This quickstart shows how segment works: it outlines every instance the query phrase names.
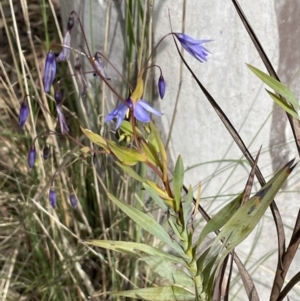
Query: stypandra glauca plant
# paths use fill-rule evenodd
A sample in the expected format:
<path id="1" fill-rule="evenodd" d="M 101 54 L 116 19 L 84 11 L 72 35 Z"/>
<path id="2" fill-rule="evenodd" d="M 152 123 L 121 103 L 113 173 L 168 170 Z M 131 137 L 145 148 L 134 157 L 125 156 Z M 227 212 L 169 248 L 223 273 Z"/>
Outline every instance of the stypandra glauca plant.
<path id="1" fill-rule="evenodd" d="M 182 60 L 194 77 L 196 82 L 220 116 L 252 167 L 244 190 L 211 218 L 207 214 L 201 206 L 201 196 L 200 185 L 195 198 L 193 188 L 184 186 L 184 165 L 182 157 L 178 157 L 173 170 L 169 169 L 170 164 L 165 147 L 159 132 L 149 114 L 153 114 L 163 118 L 163 114 L 154 108 L 144 100 L 146 75 L 150 68 L 159 68 L 158 89 L 160 98 L 164 97 L 167 86 L 160 66 L 148 64 L 162 42 L 165 38 L 174 39 L 174 47 L 178 47 L 178 43 L 199 63 L 207 62 L 209 54 L 205 44 L 211 40 L 200 40 L 183 33 L 171 32 L 160 40 L 137 73 L 134 86 L 129 85 L 130 80 L 123 78 L 129 96 L 119 95 L 117 87 L 112 86 L 110 80 L 113 74 L 107 74 L 106 64 L 114 65 L 99 51 L 92 55 L 89 49 L 80 20 L 75 12 L 71 12 L 62 45 L 62 51 L 57 55 L 55 51 L 57 44 L 49 50 L 46 58 L 43 85 L 44 91 L 53 102 L 59 126 L 59 132 L 48 130 L 36 136 L 28 152 L 28 164 L 30 169 L 34 168 L 37 155 L 35 143 L 38 138 L 53 135 L 60 135 L 70 139 L 81 147 L 81 155 L 93 157 L 99 154 L 112 158 L 116 166 L 140 185 L 152 202 L 166 214 L 168 225 L 162 226 L 151 213 L 128 204 L 125 195 L 119 197 L 106 190 L 108 199 L 133 221 L 153 237 L 153 244 L 130 241 L 95 240 L 85 241 L 84 244 L 135 256 L 146 263 L 159 278 L 157 282 L 146 287 L 120 291 L 95 293 L 92 297 L 98 297 L 104 295 L 120 296 L 134 299 L 153 300 L 219 300 L 228 297 L 232 262 L 236 263 L 247 293 L 249 300 L 258 300 L 256 289 L 249 274 L 233 250 L 251 233 L 262 217 L 269 206 L 274 206 L 273 202 L 274 198 L 294 168 L 294 160 L 287 163 L 269 181 L 265 182 L 258 167 L 259 153 L 254 160 L 231 124 L 214 100 L 195 75 L 178 50 L 178 60 Z M 64 79 L 56 80 L 57 70 L 64 61 L 69 60 L 71 50 L 75 55 L 74 74 L 78 78 L 82 97 L 87 94 L 87 86 L 79 62 L 80 58 L 87 59 L 96 78 L 105 83 L 118 100 L 115 109 L 108 113 L 105 120 L 109 129 L 111 121 L 115 122 L 114 130 L 116 139 L 112 139 L 108 135 L 96 133 L 82 126 L 81 130 L 92 144 L 83 144 L 73 138 L 63 112 L 61 88 Z M 297 111 L 298 105 L 291 91 L 279 81 L 249 65 L 251 70 L 276 92 L 267 91 L 271 96 L 292 118 L 299 119 Z M 79 26 L 86 43 L 87 51 L 71 48 L 71 32 L 75 24 Z M 26 99 L 31 97 L 27 95 L 20 107 L 19 125 L 24 128 L 30 110 Z M 199 211 L 208 221 L 196 238 L 194 221 Z M 58 198 L 54 185 L 55 173 L 48 194 L 49 203 L 54 210 L 57 206 Z M 255 174 L 263 187 L 251 196 L 251 191 Z M 216 239 L 207 247 L 203 247 L 204 239 L 212 232 L 216 232 Z M 73 186 L 70 190 L 70 204 L 75 208 L 79 205 Z M 289 290 L 282 291 L 283 281 L 275 300 L 280 300 Z M 140 175 L 137 166 L 145 165 L 148 172 Z M 43 158 L 49 158 L 49 147 L 44 147 Z M 226 279 L 228 285 L 223 291 L 221 287 Z M 226 267 L 229 260 L 231 260 L 228 270 Z M 229 269 L 229 276 L 224 276 Z"/>

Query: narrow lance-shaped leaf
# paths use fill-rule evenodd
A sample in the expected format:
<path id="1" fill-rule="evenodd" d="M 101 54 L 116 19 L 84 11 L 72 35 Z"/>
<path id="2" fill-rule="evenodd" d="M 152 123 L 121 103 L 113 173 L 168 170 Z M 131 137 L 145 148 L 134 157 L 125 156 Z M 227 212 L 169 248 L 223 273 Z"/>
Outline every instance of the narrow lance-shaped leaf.
<path id="1" fill-rule="evenodd" d="M 140 98 L 141 100 L 144 90 L 144 82 L 142 78 L 142 76 L 140 76 L 139 78 L 138 76 L 137 83 L 135 89 L 130 97 L 132 101 L 135 104 Z"/>
<path id="2" fill-rule="evenodd" d="M 163 176 L 163 180 L 166 181 L 167 181 L 168 174 L 167 161 L 167 154 L 163 143 L 161 139 L 153 122 L 151 121 L 150 123 L 151 133 L 153 133 L 155 139 L 159 149 L 161 155 L 161 159 Z"/>
<path id="3" fill-rule="evenodd" d="M 224 259 L 231 251 L 234 248 L 244 240 L 253 230 L 262 217 L 268 207 L 283 184 L 294 168 L 293 164 L 294 160 L 291 160 L 269 181 L 247 202 L 237 210 L 235 214 L 231 218 L 224 226 L 215 240 L 213 247 L 214 248 L 218 246 L 220 240 L 222 239 L 224 244 L 227 245 L 224 253 L 221 258 L 219 265 L 221 264 Z"/>
<path id="4" fill-rule="evenodd" d="M 137 173 L 130 167 L 119 162 L 116 162 L 117 165 L 121 168 L 130 176 L 136 180 L 143 183 L 144 179 L 138 175 L 138 173 Z"/>
<path id="5" fill-rule="evenodd" d="M 184 260 L 180 257 L 175 256 L 165 252 L 157 248 L 150 246 L 146 244 L 132 242 L 120 241 L 98 240 L 92 240 L 84 243 L 95 246 L 106 249 L 123 253 L 133 255 L 139 257 L 144 256 L 147 254 L 161 258 L 161 259 L 176 263 L 181 264 L 186 267 L 187 266 Z"/>
<path id="6" fill-rule="evenodd" d="M 189 213 L 190 215 L 191 213 L 193 198 L 193 190 L 192 186 L 190 186 L 188 192 L 188 194 L 184 197 L 183 202 L 182 208 L 183 210 L 183 216 L 185 230 L 187 227 L 189 217 Z"/>
<path id="7" fill-rule="evenodd" d="M 136 150 L 120 146 L 116 143 L 112 141 L 107 141 L 107 144 L 112 153 L 120 160 L 123 164 L 131 166 L 136 164 L 139 162 L 146 162 L 147 158 L 145 154 L 137 151 Z"/>
<path id="8" fill-rule="evenodd" d="M 109 151 L 106 140 L 101 136 L 93 132 L 88 129 L 85 129 L 81 127 L 81 129 L 83 132 L 87 137 L 87 138 L 95 144 L 98 145 L 107 151 Z"/>
<path id="9" fill-rule="evenodd" d="M 239 207 L 243 197 L 243 193 L 241 193 L 234 199 L 229 203 L 222 208 L 222 209 L 209 220 L 202 230 L 197 242 L 195 249 L 199 249 L 198 248 L 203 241 L 206 236 L 210 233 L 214 231 L 216 231 L 222 228 L 225 224 L 235 213 Z"/>
<path id="10" fill-rule="evenodd" d="M 168 193 L 163 189 L 159 187 L 156 183 L 150 180 L 146 179 L 146 181 L 145 182 L 155 190 L 157 194 L 165 200 L 172 201 L 172 208 L 173 206 L 173 200 L 174 202 L 173 198 L 169 197 Z"/>
<path id="11" fill-rule="evenodd" d="M 127 121 L 128 120 L 123 120 L 122 124 L 121 122 L 120 128 L 124 133 L 124 134 L 129 136 L 132 137 L 133 135 L 132 123 Z M 135 133 L 137 136 L 137 138 L 142 138 L 143 136 L 139 128 L 137 127 L 135 127 Z"/>
<path id="12" fill-rule="evenodd" d="M 169 210 L 168 209 L 167 205 L 165 203 L 162 199 L 152 187 L 145 183 L 143 183 L 143 186 L 153 200 L 165 211 Z"/>
<path id="13" fill-rule="evenodd" d="M 179 254 L 186 257 L 182 249 L 177 242 L 172 240 L 169 235 L 163 227 L 152 218 L 146 214 L 139 210 L 119 200 L 114 196 L 108 193 L 108 197 L 126 214 L 135 222 L 141 227 L 160 240 L 168 245 L 173 249 Z"/>
<path id="14" fill-rule="evenodd" d="M 147 159 L 149 162 L 155 166 L 157 166 L 161 169 L 162 169 L 162 165 L 159 158 L 156 150 L 154 146 L 151 144 L 144 141 L 142 141 L 141 144 L 143 150 L 147 157 Z"/>
<path id="15" fill-rule="evenodd" d="M 295 109 L 281 98 L 276 95 L 273 93 L 267 90 L 266 90 L 267 92 L 274 101 L 284 110 L 289 114 L 295 118 L 299 120 L 299 116 Z"/>
<path id="16" fill-rule="evenodd" d="M 296 98 L 291 90 L 286 86 L 271 76 L 265 73 L 251 65 L 247 64 L 247 67 L 258 77 L 267 85 L 271 88 L 276 92 L 288 100 L 294 107 L 299 108 L 299 105 Z"/>
<path id="17" fill-rule="evenodd" d="M 182 158 L 181 156 L 178 156 L 174 172 L 173 184 L 174 190 L 174 196 L 176 204 L 175 212 L 179 211 L 180 207 L 181 199 L 181 193 L 183 185 L 184 173 L 184 168 Z"/>
<path id="18" fill-rule="evenodd" d="M 173 264 L 173 263 L 158 257 L 159 256 L 147 256 L 140 258 L 149 266 L 150 266 L 153 271 L 163 277 L 169 280 L 170 284 L 178 284 L 183 286 L 187 288 L 190 288 L 194 286 L 194 282 L 192 278 L 189 276 L 183 271 L 177 268 L 179 267 Z"/>
<path id="19" fill-rule="evenodd" d="M 95 294 L 91 297 L 98 297 L 104 294 L 109 294 L 113 296 L 121 296 L 129 298 L 144 300 L 161 301 L 169 301 L 173 300 L 180 301 L 188 301 L 195 300 L 195 295 L 191 292 L 181 287 L 177 286 L 158 286 L 156 287 L 152 287 L 139 289 L 122 291 L 116 292 L 108 292 Z"/>

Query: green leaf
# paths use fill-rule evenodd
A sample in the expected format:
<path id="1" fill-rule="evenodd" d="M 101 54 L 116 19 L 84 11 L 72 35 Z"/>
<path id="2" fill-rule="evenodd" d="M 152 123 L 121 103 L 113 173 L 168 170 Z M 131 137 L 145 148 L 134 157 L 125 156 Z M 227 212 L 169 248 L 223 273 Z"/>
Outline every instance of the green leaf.
<path id="1" fill-rule="evenodd" d="M 168 245 L 175 250 L 179 255 L 187 257 L 177 242 L 172 240 L 169 235 L 163 227 L 152 218 L 146 214 L 139 210 L 119 200 L 113 195 L 108 193 L 108 197 L 126 214 L 141 227 L 160 240 Z"/>
<path id="2" fill-rule="evenodd" d="M 183 226 L 178 223 L 178 218 L 175 214 L 175 212 L 173 216 L 173 214 L 169 212 L 168 221 L 168 222 L 170 226 L 173 230 L 175 235 L 182 241 L 184 241 L 184 237 L 182 235 L 183 230 Z"/>
<path id="3" fill-rule="evenodd" d="M 296 98 L 291 90 L 280 82 L 274 78 L 251 65 L 247 64 L 247 67 L 258 77 L 267 85 L 291 103 L 295 108 L 299 108 L 299 105 Z"/>
<path id="4" fill-rule="evenodd" d="M 174 172 L 173 184 L 174 190 L 174 196 L 176 204 L 176 206 L 175 211 L 178 212 L 180 208 L 181 198 L 181 194 L 183 185 L 184 173 L 184 168 L 182 158 L 181 156 L 178 156 Z"/>
<path id="5" fill-rule="evenodd" d="M 170 198 L 167 192 L 161 188 L 154 182 L 148 179 L 146 179 L 146 183 L 153 188 L 156 193 L 161 197 L 166 200 L 171 201 L 175 201 L 171 198 Z"/>
<path id="6" fill-rule="evenodd" d="M 276 103 L 284 110 L 289 114 L 295 118 L 299 120 L 299 118 L 298 114 L 294 108 L 294 107 L 290 105 L 281 98 L 276 95 L 273 93 L 267 90 L 266 90 L 267 92 Z"/>
<path id="7" fill-rule="evenodd" d="M 154 247 L 144 244 L 140 243 L 120 241 L 98 240 L 85 241 L 86 244 L 95 246 L 106 249 L 123 253 L 140 257 L 144 256 L 147 254 L 161 258 L 161 259 L 176 263 L 181 264 L 187 268 L 185 261 L 181 258 L 162 251 Z"/>
<path id="8" fill-rule="evenodd" d="M 239 195 L 234 199 L 226 205 L 216 214 L 209 220 L 202 230 L 199 237 L 196 245 L 195 248 L 196 250 L 200 246 L 204 239 L 207 235 L 208 234 L 214 231 L 216 231 L 222 228 L 226 223 L 235 213 L 239 207 L 243 197 L 243 193 Z"/>
<path id="9" fill-rule="evenodd" d="M 109 151 L 106 140 L 101 136 L 95 133 L 94 133 L 88 129 L 85 129 L 81 127 L 81 129 L 83 132 L 87 137 L 87 138 L 95 144 L 98 145 L 107 151 Z"/>
<path id="10" fill-rule="evenodd" d="M 188 192 L 188 193 L 184 198 L 182 208 L 183 212 L 184 226 L 186 230 L 187 226 L 189 218 L 188 218 L 191 213 L 193 198 L 193 190 L 192 186 L 190 186 Z"/>
<path id="11" fill-rule="evenodd" d="M 145 183 L 143 183 L 143 186 L 145 189 L 149 194 L 152 199 L 165 211 L 169 210 L 168 209 L 167 205 L 164 202 L 157 193 L 152 187 Z"/>
<path id="12" fill-rule="evenodd" d="M 162 170 L 162 165 L 158 156 L 157 152 L 155 148 L 152 144 L 147 143 L 143 141 L 140 143 L 142 144 L 142 148 L 147 157 L 148 161 L 155 166 L 159 166 Z"/>
<path id="13" fill-rule="evenodd" d="M 136 173 L 131 167 L 121 164 L 123 163 L 117 162 L 116 162 L 118 166 L 124 170 L 125 172 L 126 173 L 133 178 L 140 182 L 143 182 L 144 180 L 143 178 L 138 175 L 138 173 Z"/>
<path id="14" fill-rule="evenodd" d="M 195 300 L 195 295 L 189 291 L 181 287 L 175 286 L 159 286 L 155 287 L 145 288 L 139 289 L 122 291 L 118 292 L 107 292 L 99 294 L 94 294 L 93 297 L 98 297 L 105 294 L 109 294 L 113 296 L 121 296 L 129 298 L 138 299 L 157 301 L 174 301 L 172 300 L 181 301 L 190 301 Z"/>
<path id="15" fill-rule="evenodd" d="M 292 160 L 287 164 L 269 181 L 247 202 L 241 206 L 224 226 L 216 238 L 212 247 L 214 249 L 219 247 L 219 241 L 223 239 L 223 243 L 227 246 L 220 260 L 220 265 L 230 251 L 243 241 L 253 230 L 262 217 L 266 210 L 285 181 L 295 166 L 292 166 L 294 160 Z"/>
<path id="16" fill-rule="evenodd" d="M 167 154 L 163 143 L 161 139 L 153 122 L 151 121 L 150 123 L 151 133 L 153 133 L 155 140 L 159 148 L 160 154 L 161 154 L 161 158 L 163 177 L 163 181 L 166 182 L 168 177 L 167 158 Z"/>
<path id="17" fill-rule="evenodd" d="M 125 135 L 129 136 L 133 136 L 132 123 L 127 121 L 128 120 L 124 120 L 121 124 L 120 129 L 123 131 Z M 138 127 L 135 127 L 135 132 L 138 138 L 142 138 L 143 137 L 141 132 Z"/>
<path id="18" fill-rule="evenodd" d="M 178 284 L 188 288 L 190 288 L 194 287 L 194 283 L 193 279 L 189 276 L 183 271 L 182 271 L 175 265 L 171 263 L 156 256 L 147 256 L 141 258 L 147 265 L 151 267 L 151 269 L 162 277 L 170 281 L 170 284 Z"/>
<path id="19" fill-rule="evenodd" d="M 112 141 L 107 141 L 107 144 L 112 153 L 120 160 L 123 164 L 132 166 L 133 165 L 137 164 L 139 162 L 145 162 L 147 161 L 147 157 L 144 153 L 140 153 L 136 150 L 120 146 L 114 142 Z"/>

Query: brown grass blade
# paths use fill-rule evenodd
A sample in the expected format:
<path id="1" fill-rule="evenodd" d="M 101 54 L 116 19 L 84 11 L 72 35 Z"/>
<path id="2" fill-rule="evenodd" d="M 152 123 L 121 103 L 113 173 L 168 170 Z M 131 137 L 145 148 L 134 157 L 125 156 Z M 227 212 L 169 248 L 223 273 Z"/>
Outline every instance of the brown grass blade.
<path id="1" fill-rule="evenodd" d="M 244 192 L 244 195 L 241 204 L 242 205 L 249 200 L 249 199 L 251 192 L 254 180 L 255 171 L 257 164 L 258 160 L 261 150 L 262 147 L 261 146 L 257 155 L 253 166 L 252 167 L 251 171 L 248 178 Z"/>

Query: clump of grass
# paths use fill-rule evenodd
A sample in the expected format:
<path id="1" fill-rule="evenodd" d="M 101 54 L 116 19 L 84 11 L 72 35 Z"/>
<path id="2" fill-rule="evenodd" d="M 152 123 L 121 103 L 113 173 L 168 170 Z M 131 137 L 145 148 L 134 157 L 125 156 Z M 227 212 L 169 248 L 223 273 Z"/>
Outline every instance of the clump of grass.
<path id="1" fill-rule="evenodd" d="M 0 159 L 0 227 L 1 231 L 0 246 L 0 291 L 3 300 L 84 300 L 96 290 L 116 290 L 126 287 L 135 287 L 147 281 L 147 271 L 139 275 L 141 264 L 134 259 L 115 254 L 109 251 L 93 250 L 82 244 L 82 240 L 93 238 L 116 239 L 142 239 L 140 231 L 132 227 L 132 223 L 117 210 L 107 199 L 104 192 L 109 189 L 117 195 L 126 194 L 128 202 L 134 202 L 134 192 L 130 188 L 131 182 L 115 168 L 110 160 L 100 155 L 95 158 L 78 156 L 79 145 L 61 135 L 48 135 L 49 131 L 59 131 L 52 98 L 47 98 L 42 88 L 42 80 L 45 57 L 49 45 L 61 38 L 60 26 L 60 8 L 57 1 L 21 1 L 11 0 L 0 3 L 0 12 L 3 21 L 0 30 L 3 37 L 0 66 L 0 108 L 1 112 Z M 99 123 L 98 116 L 105 106 L 91 95 L 88 96 L 89 107 L 79 104 L 77 81 L 72 78 L 65 85 L 65 96 L 64 109 L 74 140 L 82 141 L 78 118 L 84 123 L 91 125 L 98 131 L 103 130 L 103 125 Z M 27 100 L 30 114 L 24 129 L 19 129 L 18 120 L 20 105 L 23 99 Z M 131 6 L 127 13 L 128 23 L 126 29 L 131 37 L 136 34 L 133 23 L 140 18 L 135 7 Z M 33 169 L 29 171 L 27 157 L 33 141 L 37 152 L 37 160 Z M 50 186 L 54 188 L 58 198 L 56 211 L 52 210 L 48 198 Z M 79 200 L 77 209 L 72 208 L 68 198 L 73 191 Z M 42 155 L 45 145 L 51 149 L 50 157 L 46 162 Z M 142 22 L 142 31 L 137 39 L 145 41 L 145 22 Z M 130 44 L 131 60 L 125 64 L 132 64 L 135 59 L 131 40 Z M 60 77 L 70 74 L 70 70 L 66 67 Z M 94 108 L 93 114 L 89 114 L 89 108 Z M 39 135 L 39 139 L 33 140 Z"/>

